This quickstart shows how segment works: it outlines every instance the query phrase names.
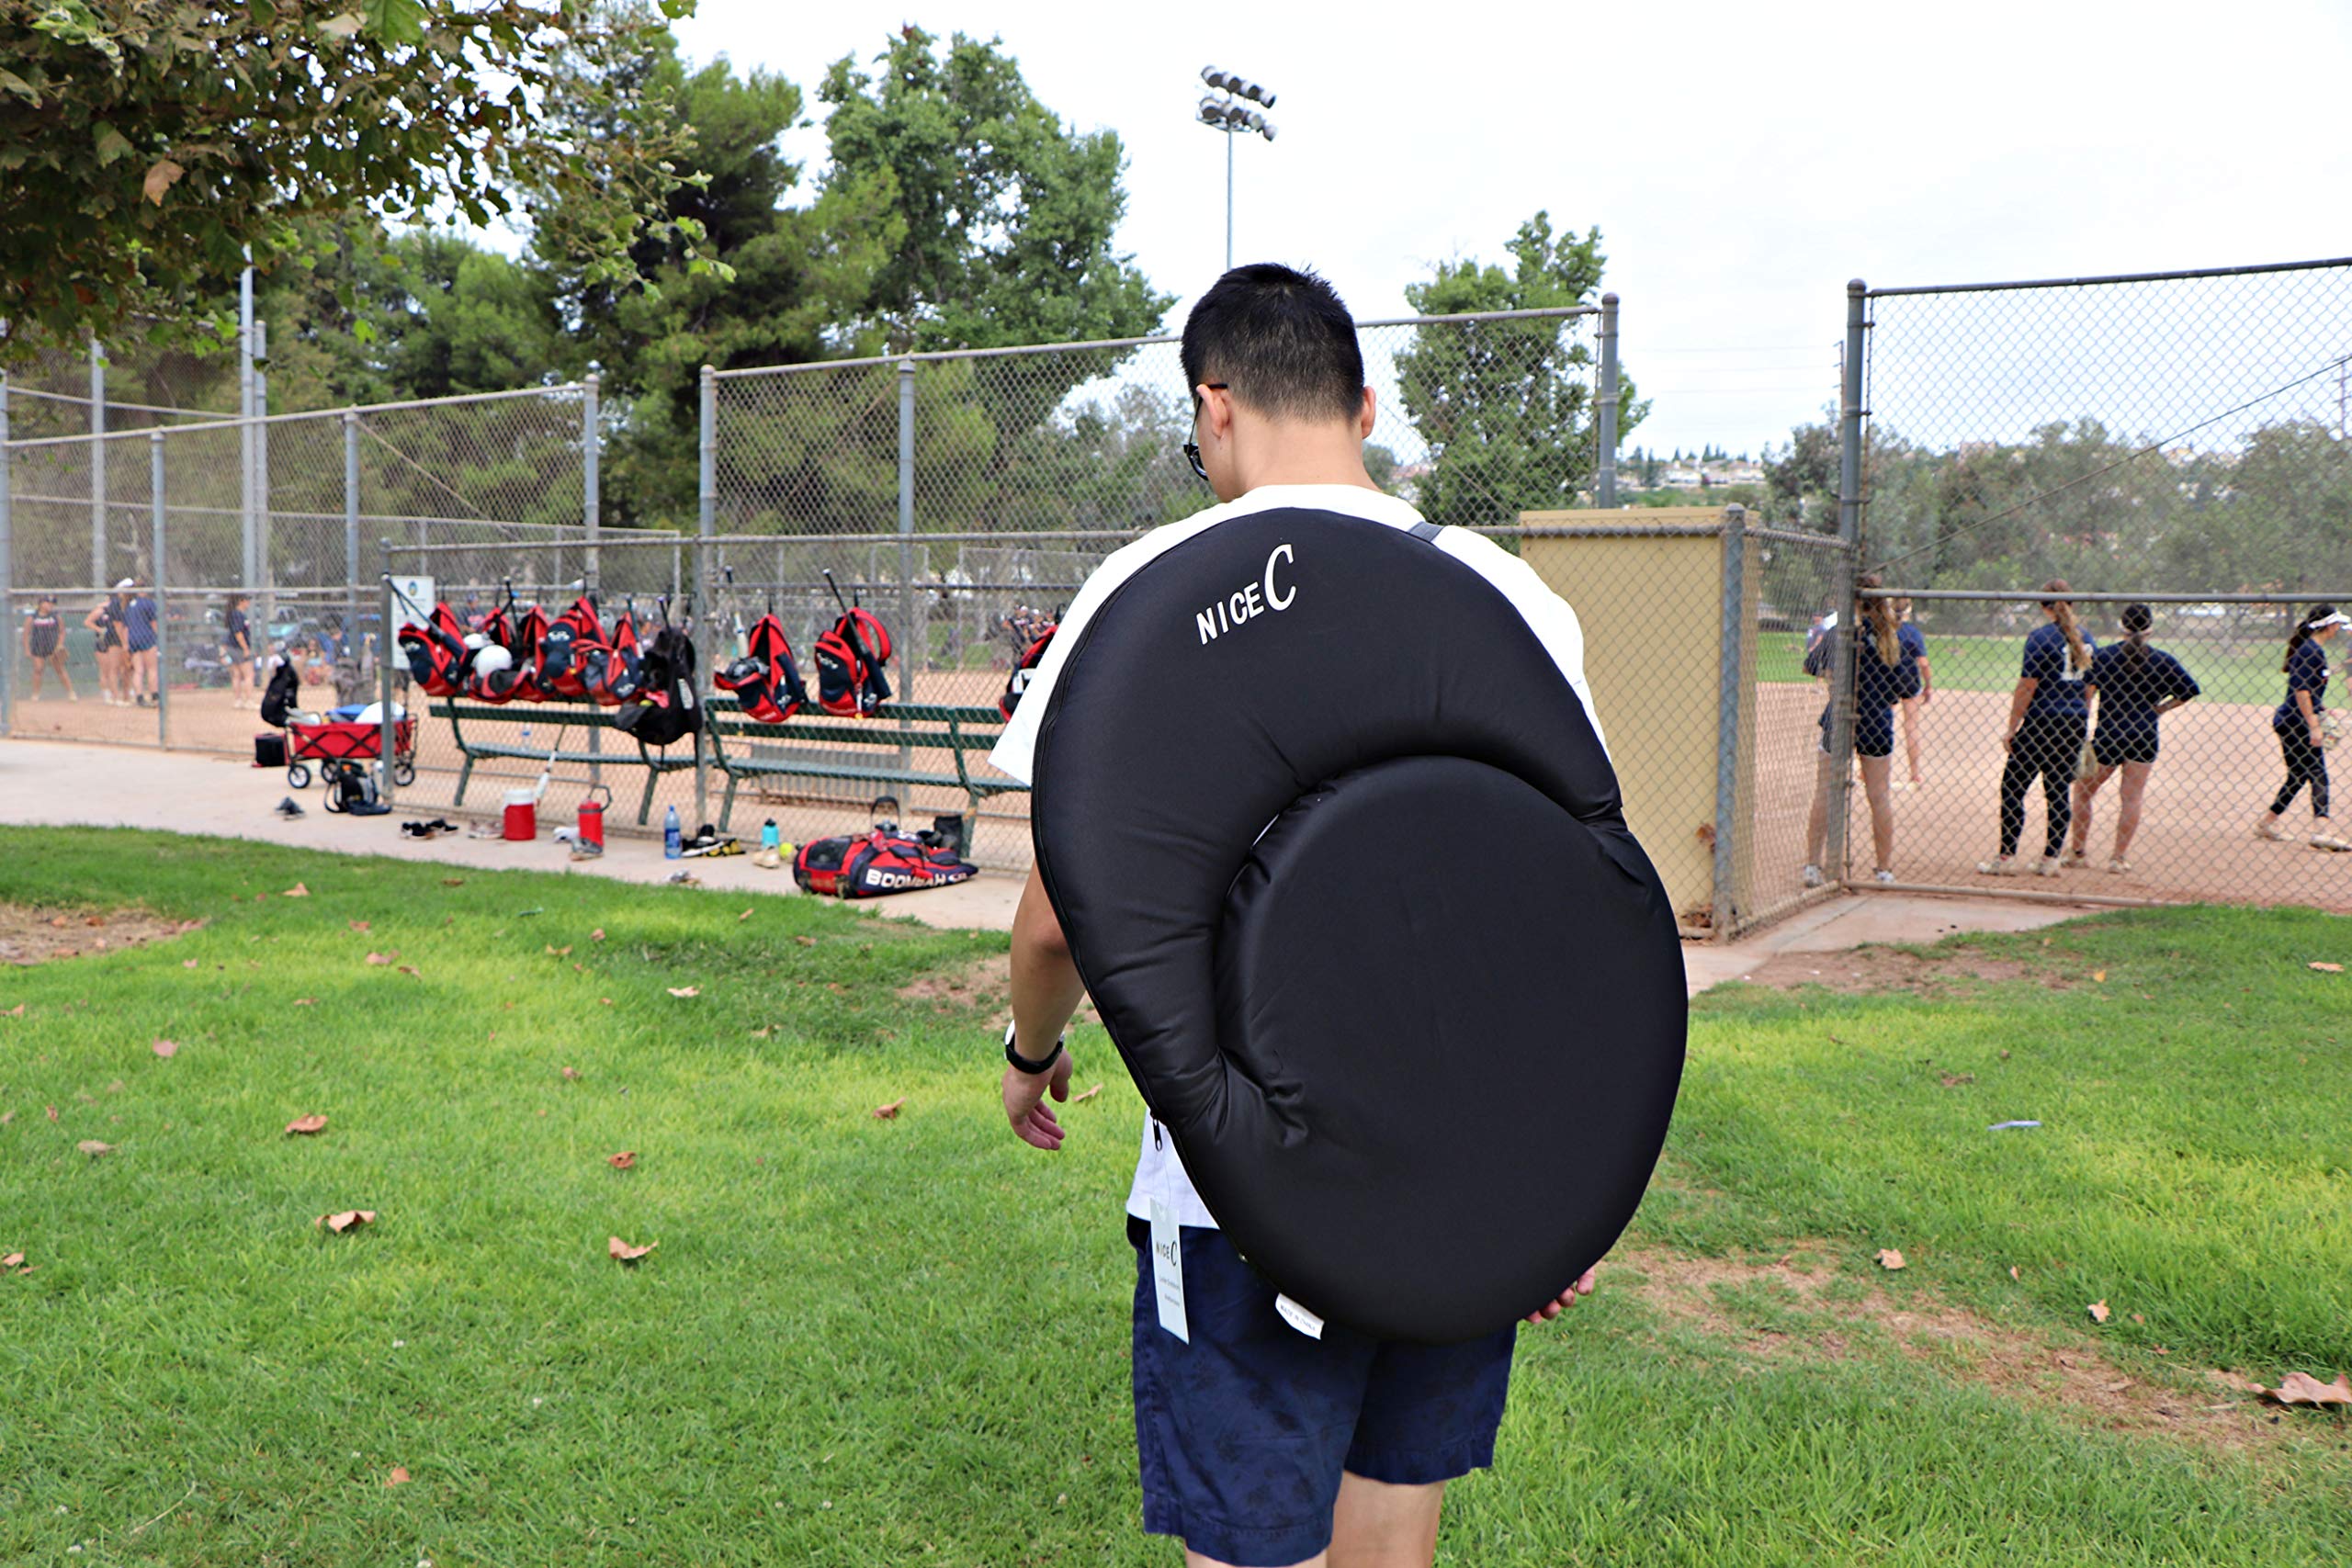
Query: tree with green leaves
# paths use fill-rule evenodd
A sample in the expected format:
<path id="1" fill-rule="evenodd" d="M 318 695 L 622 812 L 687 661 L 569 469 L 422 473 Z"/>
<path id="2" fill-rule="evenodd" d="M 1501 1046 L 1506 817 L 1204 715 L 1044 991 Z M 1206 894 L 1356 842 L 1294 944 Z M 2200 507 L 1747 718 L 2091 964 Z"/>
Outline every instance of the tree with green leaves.
<path id="1" fill-rule="evenodd" d="M 261 0 L 229 7 L 186 0 L 0 0 L 0 359 L 14 361 L 143 319 L 165 337 L 229 336 L 233 278 L 248 256 L 263 270 L 300 248 L 312 220 L 372 213 L 413 223 L 449 210 L 480 226 L 512 211 L 525 189 L 560 195 L 537 218 L 537 243 L 605 282 L 636 276 L 629 248 L 650 232 L 675 241 L 701 268 L 699 222 L 664 208 L 691 132 L 661 91 L 613 82 L 594 120 L 548 112 L 548 92 L 574 64 L 627 53 L 657 16 L 573 0 Z M 663 16 L 685 15 L 693 0 L 660 0 Z"/>
<path id="2" fill-rule="evenodd" d="M 1419 481 L 1417 505 L 1433 522 L 1472 525 L 1507 524 L 1523 511 L 1574 507 L 1597 468 L 1598 437 L 1592 400 L 1595 355 L 1574 319 L 1536 318 L 1419 328 L 1413 344 L 1396 355 L 1396 372 L 1405 410 L 1430 452 L 1430 470 Z M 1598 301 L 1605 265 L 1599 229 L 1555 235 L 1547 211 L 1540 211 L 1521 226 L 1510 243 L 1511 268 L 1464 258 L 1439 264 L 1431 279 L 1407 287 L 1407 299 L 1422 315 L 1508 311 L 1589 305 Z M 1639 424 L 1648 409 L 1621 368 L 1619 441 Z"/>

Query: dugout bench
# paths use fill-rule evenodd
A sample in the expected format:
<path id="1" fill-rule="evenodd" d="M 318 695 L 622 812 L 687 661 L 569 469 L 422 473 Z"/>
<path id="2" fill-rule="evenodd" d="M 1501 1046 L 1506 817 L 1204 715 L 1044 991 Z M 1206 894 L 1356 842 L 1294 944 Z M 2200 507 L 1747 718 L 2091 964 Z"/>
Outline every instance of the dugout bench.
<path id="1" fill-rule="evenodd" d="M 995 707 L 885 703 L 874 719 L 842 718 L 805 710 L 783 723 L 764 723 L 743 717 L 729 694 L 715 694 L 706 711 L 713 762 L 728 779 L 716 825 L 725 832 L 741 786 L 777 778 L 848 781 L 900 794 L 917 787 L 957 791 L 964 795 L 967 817 L 976 818 L 981 802 L 998 795 L 1025 791 L 1028 786 L 1008 777 L 974 775 L 972 755 L 985 756 L 1001 734 L 1005 721 Z M 761 756 L 750 749 L 756 743 L 809 743 L 823 750 L 804 753 L 790 750 Z M 947 764 L 916 767 L 911 759 L 922 752 L 946 753 Z"/>
<path id="2" fill-rule="evenodd" d="M 662 774 L 696 769 L 697 759 L 693 746 L 683 747 L 677 756 L 643 746 L 612 722 L 616 710 L 577 698 L 496 705 L 447 698 L 430 702 L 427 712 L 449 722 L 452 739 L 463 757 L 452 805 L 462 807 L 472 771 L 479 761 L 507 758 L 545 764 L 553 750 L 555 762 L 583 765 L 593 768 L 637 765 L 648 770 L 636 823 L 648 826 L 655 785 Z M 494 742 L 468 738 L 463 728 L 467 723 L 547 724 L 558 729 L 554 747 L 536 747 L 503 741 Z M 628 739 L 637 752 L 563 750 L 564 730 L 574 728 L 614 734 Z"/>

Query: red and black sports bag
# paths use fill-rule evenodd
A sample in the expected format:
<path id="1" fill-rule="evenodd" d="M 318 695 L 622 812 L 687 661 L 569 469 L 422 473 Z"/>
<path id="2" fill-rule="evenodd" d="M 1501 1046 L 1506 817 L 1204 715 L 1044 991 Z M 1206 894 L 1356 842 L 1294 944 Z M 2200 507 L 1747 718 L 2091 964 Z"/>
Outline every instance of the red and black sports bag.
<path id="1" fill-rule="evenodd" d="M 424 623 L 411 622 L 403 624 L 397 634 L 398 645 L 413 678 L 428 696 L 450 696 L 459 693 L 471 652 L 465 645 L 463 626 L 446 604 L 436 604 Z"/>
<path id="2" fill-rule="evenodd" d="M 536 689 L 543 697 L 586 698 L 592 694 L 608 652 L 601 619 L 593 602 L 583 594 L 548 626 L 538 644 L 534 680 Z"/>
<path id="3" fill-rule="evenodd" d="M 729 663 L 714 676 L 716 685 L 735 694 L 743 716 L 763 723 L 782 723 L 805 705 L 808 695 L 780 621 L 772 614 L 762 616 L 746 634 L 746 655 Z"/>
<path id="4" fill-rule="evenodd" d="M 876 829 L 865 834 L 812 840 L 801 846 L 793 861 L 794 877 L 801 888 L 808 893 L 851 898 L 871 897 L 956 884 L 977 876 L 978 868 L 946 848 L 928 846 L 921 840 Z"/>
<path id="5" fill-rule="evenodd" d="M 642 651 L 632 612 L 626 608 L 613 623 L 608 642 L 600 660 L 592 660 L 591 666 L 582 673 L 583 681 L 595 703 L 604 706 L 617 706 L 636 695 L 641 681 Z"/>
<path id="6" fill-rule="evenodd" d="M 1048 623 L 1028 646 L 1013 668 L 998 705 L 1001 716 L 1008 720 L 1012 718 L 1052 642 L 1057 629 L 1057 623 Z"/>

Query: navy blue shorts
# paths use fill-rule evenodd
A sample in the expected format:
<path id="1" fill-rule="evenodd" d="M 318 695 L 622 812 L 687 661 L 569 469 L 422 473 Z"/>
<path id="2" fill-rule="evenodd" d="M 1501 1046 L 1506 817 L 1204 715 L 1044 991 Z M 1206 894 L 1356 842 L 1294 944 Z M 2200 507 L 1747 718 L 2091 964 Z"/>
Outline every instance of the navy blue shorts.
<path id="1" fill-rule="evenodd" d="M 2095 733 L 2092 744 L 2095 761 L 2103 768 L 2128 762 L 2154 763 L 2159 756 L 2159 732 L 2153 725 L 2143 728 L 2112 729 L 2103 726 Z"/>
<path id="2" fill-rule="evenodd" d="M 1432 1484 L 1488 1466 L 1506 1400 L 1516 1326 L 1463 1345 L 1433 1348 L 1367 1337 L 1330 1324 L 1317 1341 L 1291 1328 L 1274 1310 L 1275 1290 L 1243 1261 L 1217 1229 L 1181 1228 L 1188 1345 L 1159 1327 L 1147 1224 L 1130 1215 L 1128 1228 L 1138 1258 L 1133 1333 L 1133 1378 L 1146 1531 L 1181 1538 L 1191 1550 L 1240 1568 L 1281 1568 L 1328 1549 L 1341 1472 L 1396 1484 Z"/>

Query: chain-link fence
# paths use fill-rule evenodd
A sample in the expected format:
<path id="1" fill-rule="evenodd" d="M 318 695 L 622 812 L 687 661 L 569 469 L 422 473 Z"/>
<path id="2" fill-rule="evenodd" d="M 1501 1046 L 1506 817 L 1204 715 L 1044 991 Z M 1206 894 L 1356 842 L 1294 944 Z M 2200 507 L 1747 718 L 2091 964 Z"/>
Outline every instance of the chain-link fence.
<path id="1" fill-rule="evenodd" d="M 1862 556 L 1925 644 L 1921 695 L 1894 706 L 1891 738 L 1870 713 L 1859 714 L 1846 855 L 1829 873 L 1862 886 L 1883 865 L 1896 886 L 2125 899 L 2298 903 L 2352 909 L 2352 862 L 2324 788 L 2328 702 L 2342 703 L 2345 632 L 2327 629 L 2290 659 L 2288 647 L 2312 606 L 2352 591 L 2352 261 L 1974 287 L 1853 290 L 1857 338 L 1866 342 L 1869 419 L 1849 443 L 1862 477 Z M 2147 607 L 2136 637 L 2122 618 L 2133 602 Z M 1876 854 L 1874 821 L 1892 841 Z"/>
<path id="2" fill-rule="evenodd" d="M 258 685 L 273 658 L 295 662 L 308 686 L 364 693 L 386 640 L 376 584 L 385 564 L 379 541 L 464 543 L 490 555 L 535 540 L 585 541 L 598 449 L 593 386 L 560 386 L 513 393 L 254 419 L 160 420 L 125 427 L 120 405 L 0 387 L 0 525 L 9 634 L 0 662 L 0 713 L 17 736 L 238 750 L 250 749 Z M 81 412 L 83 427 L 28 435 L 14 416 L 19 407 L 34 408 L 33 430 L 71 423 L 56 411 Z M 574 577 L 589 571 L 588 556 L 576 550 Z"/>

